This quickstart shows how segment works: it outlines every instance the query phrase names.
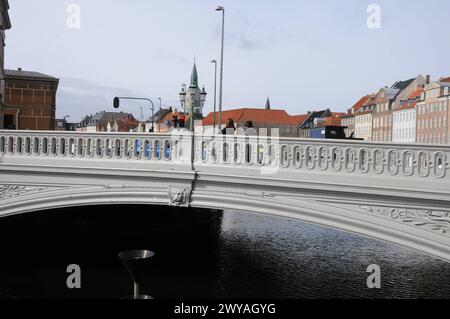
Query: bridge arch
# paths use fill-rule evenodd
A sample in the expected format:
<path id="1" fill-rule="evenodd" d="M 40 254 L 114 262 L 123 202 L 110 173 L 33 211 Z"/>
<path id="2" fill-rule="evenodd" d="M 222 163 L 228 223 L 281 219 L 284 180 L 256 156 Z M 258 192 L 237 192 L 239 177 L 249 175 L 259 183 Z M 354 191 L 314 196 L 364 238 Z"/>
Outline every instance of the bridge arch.
<path id="1" fill-rule="evenodd" d="M 413 226 L 411 221 L 402 221 L 402 217 L 409 216 L 421 210 L 425 215 L 428 210 L 397 208 L 386 208 L 374 206 L 327 202 L 304 197 L 292 198 L 255 192 L 224 189 L 202 189 L 195 191 L 175 189 L 169 189 L 169 193 L 159 190 L 138 189 L 89 188 L 43 191 L 15 197 L 15 200 L 8 200 L 8 204 L 4 204 L 1 209 L 0 218 L 20 214 L 71 207 L 95 206 L 100 205 L 135 205 L 172 206 L 255 213 L 297 220 L 392 243 L 416 250 L 422 253 L 450 262 L 450 256 L 449 235 L 445 228 L 445 224 L 438 224 L 439 216 L 436 215 L 435 224 L 431 224 L 433 219 L 429 219 L 430 224 L 428 228 Z M 416 223 L 421 224 L 425 223 L 427 219 L 418 219 Z"/>
<path id="2" fill-rule="evenodd" d="M 0 217 L 45 209 L 92 204 L 146 204 L 248 211 L 297 219 L 392 242 L 450 261 L 450 147 L 441 145 L 421 145 L 343 141 L 328 141 L 260 136 L 222 136 L 186 133 L 173 134 L 89 133 L 0 131 Z"/>

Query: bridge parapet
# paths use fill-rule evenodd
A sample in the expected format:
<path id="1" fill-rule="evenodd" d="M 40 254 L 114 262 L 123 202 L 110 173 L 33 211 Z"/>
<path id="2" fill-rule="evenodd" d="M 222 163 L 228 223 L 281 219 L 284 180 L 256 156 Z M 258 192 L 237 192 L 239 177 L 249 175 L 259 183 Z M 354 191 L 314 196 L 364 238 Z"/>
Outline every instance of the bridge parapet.
<path id="1" fill-rule="evenodd" d="M 358 176 L 413 177 L 425 180 L 446 179 L 450 166 L 450 147 L 439 145 L 402 144 L 382 143 L 371 143 L 356 141 L 339 141 L 290 138 L 222 135 L 211 136 L 195 135 L 193 163 L 199 168 L 222 166 L 232 169 L 245 169 L 265 175 L 271 175 L 295 171 L 310 173 L 342 174 Z M 34 164 L 42 160 L 48 163 L 48 159 L 61 159 L 78 165 L 85 161 L 106 161 L 109 167 L 113 167 L 115 162 L 140 162 L 174 164 L 186 164 L 191 162 L 191 134 L 187 132 L 178 132 L 173 134 L 95 133 L 77 132 L 0 131 L 0 157 L 4 163 L 10 159 L 22 164 L 27 163 Z"/>
<path id="2" fill-rule="evenodd" d="M 161 134 L 155 135 L 112 133 L 63 132 L 13 131 L 0 131 L 0 154 L 4 156 L 22 157 L 30 159 L 49 158 L 54 158 L 75 160 L 121 160 L 168 161 L 172 160 L 172 147 L 178 148 L 177 144 L 183 139 L 179 136 L 176 140 L 170 135 Z"/>
<path id="3" fill-rule="evenodd" d="M 211 165 L 226 165 L 244 167 L 260 167 L 263 174 L 276 174 L 284 170 L 296 170 L 308 172 L 326 172 L 331 174 L 340 172 L 345 174 L 364 175 L 414 177 L 436 179 L 442 179 L 446 177 L 450 168 L 449 158 L 450 154 L 450 147 L 438 145 L 399 144 L 387 143 L 371 143 L 356 141 L 322 140 L 309 139 L 231 136 L 202 136 L 197 138 L 196 162 Z"/>

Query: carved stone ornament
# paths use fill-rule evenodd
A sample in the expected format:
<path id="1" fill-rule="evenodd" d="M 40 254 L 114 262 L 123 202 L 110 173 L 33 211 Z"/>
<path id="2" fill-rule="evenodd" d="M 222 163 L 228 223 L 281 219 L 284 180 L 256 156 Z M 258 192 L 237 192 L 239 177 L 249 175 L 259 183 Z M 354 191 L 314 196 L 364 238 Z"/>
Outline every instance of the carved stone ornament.
<path id="1" fill-rule="evenodd" d="M 396 208 L 380 207 L 360 206 L 363 210 L 373 215 L 404 223 L 427 230 L 439 233 L 450 237 L 450 212 L 446 211 L 428 210 L 410 209 Z"/>
<path id="2" fill-rule="evenodd" d="M 33 187 L 29 186 L 13 185 L 4 185 L 0 184 L 0 200 L 3 200 L 23 195 L 32 192 L 41 191 L 47 187 Z"/>
<path id="3" fill-rule="evenodd" d="M 190 199 L 191 191 L 190 189 L 173 187 L 169 187 L 169 205 L 171 206 L 184 207 L 188 207 L 190 203 Z"/>

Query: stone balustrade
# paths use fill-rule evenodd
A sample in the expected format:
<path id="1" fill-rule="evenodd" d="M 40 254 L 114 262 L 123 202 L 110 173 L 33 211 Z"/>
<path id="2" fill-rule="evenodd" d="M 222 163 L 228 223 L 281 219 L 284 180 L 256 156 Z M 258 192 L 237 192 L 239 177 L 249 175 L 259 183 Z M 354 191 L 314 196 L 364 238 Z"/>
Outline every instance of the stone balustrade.
<path id="1" fill-rule="evenodd" d="M 363 175 L 410 176 L 425 178 L 441 179 L 446 177 L 449 169 L 450 147 L 438 145 L 400 144 L 384 143 L 370 143 L 355 141 L 302 139 L 290 138 L 222 135 L 195 135 L 193 163 L 199 167 L 219 165 L 237 168 L 261 168 L 269 172 L 288 171 L 327 172 Z M 54 158 L 68 160 L 102 160 L 111 162 L 118 161 L 131 161 L 169 163 L 191 163 L 192 135 L 188 132 L 178 132 L 174 134 L 103 133 L 71 132 L 5 131 L 0 131 L 0 158 L 11 157 L 25 159 L 47 159 Z"/>

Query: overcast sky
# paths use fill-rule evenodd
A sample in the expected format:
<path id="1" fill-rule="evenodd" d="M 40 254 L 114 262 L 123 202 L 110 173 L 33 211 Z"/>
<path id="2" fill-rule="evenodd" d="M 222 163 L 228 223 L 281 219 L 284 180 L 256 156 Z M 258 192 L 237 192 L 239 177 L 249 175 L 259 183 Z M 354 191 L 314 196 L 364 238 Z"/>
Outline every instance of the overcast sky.
<path id="1" fill-rule="evenodd" d="M 433 78 L 450 75 L 450 39 L 448 33 L 448 18 L 450 14 L 450 0 L 389 0 L 383 1 L 367 0 L 224 0 L 220 1 L 200 0 L 10 0 L 12 29 L 7 32 L 5 67 L 36 71 L 61 78 L 57 103 L 57 116 L 70 115 L 75 122 L 83 114 L 112 109 L 112 98 L 116 95 L 131 94 L 163 99 L 163 105 L 178 105 L 178 93 L 182 84 L 189 81 L 194 58 L 196 57 L 200 83 L 205 85 L 209 94 L 204 114 L 212 110 L 213 103 L 214 71 L 211 59 L 219 59 L 221 15 L 213 9 L 219 4 L 226 6 L 226 34 L 224 88 L 224 109 L 240 107 L 263 107 L 268 94 L 274 108 L 285 108 L 291 115 L 328 107 L 341 112 L 348 108 L 363 94 L 374 92 L 383 86 L 421 74 L 431 74 Z M 81 7 L 81 29 L 72 29 L 67 26 L 67 6 L 74 3 Z M 381 29 L 372 29 L 367 26 L 368 6 L 374 3 L 381 7 Z M 138 105 L 129 105 L 128 109 L 138 115 Z"/>

